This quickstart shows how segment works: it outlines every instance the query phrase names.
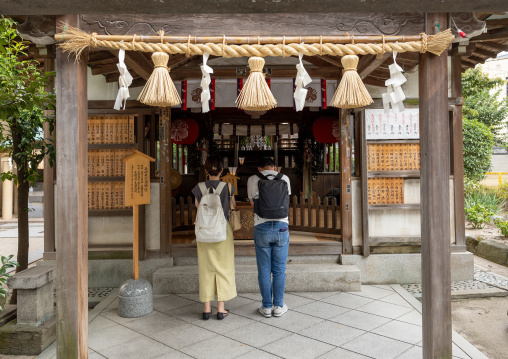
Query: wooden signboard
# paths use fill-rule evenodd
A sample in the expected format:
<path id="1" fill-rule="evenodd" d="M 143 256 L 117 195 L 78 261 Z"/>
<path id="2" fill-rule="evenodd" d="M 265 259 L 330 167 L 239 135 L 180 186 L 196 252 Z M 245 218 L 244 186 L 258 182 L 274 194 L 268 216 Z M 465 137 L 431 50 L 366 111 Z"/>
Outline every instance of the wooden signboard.
<path id="1" fill-rule="evenodd" d="M 404 187 L 404 178 L 369 178 L 368 183 L 368 201 L 370 205 L 383 204 L 400 204 L 404 203 L 403 189 Z"/>
<path id="2" fill-rule="evenodd" d="M 133 154 L 123 159 L 125 168 L 125 187 L 124 201 L 125 206 L 148 204 L 150 203 L 150 162 L 156 161 L 154 159 L 138 151 L 134 151 Z"/>
<path id="3" fill-rule="evenodd" d="M 139 205 L 150 204 L 150 163 L 156 160 L 136 150 L 133 154 L 123 159 L 125 171 L 125 181 L 124 204 L 126 206 L 133 205 L 133 276 L 135 280 L 139 279 L 139 209 Z"/>
<path id="4" fill-rule="evenodd" d="M 416 171 L 420 169 L 420 145 L 416 143 L 385 144 L 373 143 L 368 144 L 367 157 L 367 163 L 368 171 Z"/>

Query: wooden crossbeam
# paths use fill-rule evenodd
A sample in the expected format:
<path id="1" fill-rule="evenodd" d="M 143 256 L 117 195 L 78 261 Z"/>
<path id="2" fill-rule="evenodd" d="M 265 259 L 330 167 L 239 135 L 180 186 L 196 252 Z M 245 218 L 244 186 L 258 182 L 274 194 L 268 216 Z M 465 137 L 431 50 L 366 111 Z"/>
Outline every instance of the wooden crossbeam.
<path id="1" fill-rule="evenodd" d="M 508 26 L 508 18 L 503 18 L 505 19 L 487 19 L 486 22 L 487 23 L 487 27 L 502 26 Z"/>
<path id="2" fill-rule="evenodd" d="M 508 51 L 508 46 L 494 42 L 490 42 L 486 41 L 487 42 L 482 42 L 477 45 L 482 47 L 487 46 L 494 49 L 499 52 L 506 51 Z"/>
<path id="3" fill-rule="evenodd" d="M 112 74 L 114 73 L 119 74 L 118 68 L 116 63 L 112 63 L 96 66 L 92 66 L 91 69 L 92 75 L 99 75 Z"/>
<path id="4" fill-rule="evenodd" d="M 474 53 L 479 55 L 484 56 L 488 58 L 494 58 L 498 55 L 496 54 L 498 53 L 490 51 L 482 49 L 477 47 L 474 51 Z"/>
<path id="5" fill-rule="evenodd" d="M 470 41 L 473 42 L 479 42 L 497 40 L 503 40 L 508 39 L 508 26 L 507 26 L 500 28 L 488 31 L 488 32 L 472 38 Z"/>
<path id="6" fill-rule="evenodd" d="M 146 80 L 148 79 L 153 71 L 154 67 L 153 63 L 145 57 L 142 53 L 138 52 L 130 51 L 126 51 L 125 55 L 125 63 L 127 67 L 131 69 L 142 78 Z"/>
<path id="7" fill-rule="evenodd" d="M 373 72 L 381 65 L 391 57 L 392 53 L 385 53 L 379 58 L 373 55 L 366 55 L 362 57 L 358 65 L 358 72 L 361 77 L 365 77 Z"/>
<path id="8" fill-rule="evenodd" d="M 197 79 L 203 77 L 200 68 L 179 68 L 171 71 L 171 78 L 176 81 L 188 79 Z M 334 79 L 340 78 L 341 70 L 335 67 L 328 67 L 326 68 L 308 68 L 307 71 L 311 77 L 315 78 Z M 268 77 L 281 78 L 294 78 L 296 75 L 296 71 L 293 65 L 292 67 L 271 67 L 271 75 Z M 246 77 L 237 75 L 236 68 L 226 68 L 214 67 L 214 76 L 220 78 L 231 78 Z"/>

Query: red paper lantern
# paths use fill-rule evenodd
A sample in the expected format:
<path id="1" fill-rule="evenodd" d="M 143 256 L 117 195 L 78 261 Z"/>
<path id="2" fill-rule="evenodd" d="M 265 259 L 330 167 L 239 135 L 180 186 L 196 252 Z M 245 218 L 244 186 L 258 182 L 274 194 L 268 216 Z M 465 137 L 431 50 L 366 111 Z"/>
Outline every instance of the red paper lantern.
<path id="1" fill-rule="evenodd" d="M 173 121 L 171 125 L 171 139 L 172 143 L 179 144 L 193 144 L 197 140 L 199 133 L 199 126 L 196 121 L 190 118 L 180 118 Z"/>
<path id="2" fill-rule="evenodd" d="M 320 143 L 335 143 L 339 141 L 340 137 L 340 124 L 338 119 L 333 117 L 320 117 L 314 121 L 313 126 L 313 135 L 316 140 Z"/>

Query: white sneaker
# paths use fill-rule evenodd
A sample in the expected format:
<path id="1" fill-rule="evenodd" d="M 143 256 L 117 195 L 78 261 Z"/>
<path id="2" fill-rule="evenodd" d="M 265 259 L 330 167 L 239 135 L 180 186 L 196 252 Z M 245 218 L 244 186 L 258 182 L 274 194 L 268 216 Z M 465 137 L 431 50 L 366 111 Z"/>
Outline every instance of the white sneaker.
<path id="1" fill-rule="evenodd" d="M 263 316 L 268 318 L 272 316 L 272 308 L 264 308 L 262 305 L 259 309 L 259 311 Z"/>
<path id="2" fill-rule="evenodd" d="M 274 309 L 273 314 L 275 317 L 279 317 L 286 313 L 288 310 L 288 308 L 286 304 L 282 304 L 284 305 L 281 307 L 279 306 L 275 306 Z"/>

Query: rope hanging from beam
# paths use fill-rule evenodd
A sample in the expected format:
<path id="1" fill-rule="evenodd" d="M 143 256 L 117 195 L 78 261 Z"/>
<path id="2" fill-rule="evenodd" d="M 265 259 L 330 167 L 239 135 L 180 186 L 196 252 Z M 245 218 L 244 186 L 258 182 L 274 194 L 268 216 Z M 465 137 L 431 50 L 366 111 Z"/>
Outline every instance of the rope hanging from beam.
<path id="1" fill-rule="evenodd" d="M 429 52 L 439 56 L 450 44 L 454 38 L 449 28 L 435 35 L 428 36 L 424 33 L 420 34 L 421 40 L 401 42 L 386 42 L 387 36 L 372 36 L 373 41 L 369 43 L 360 43 L 352 36 L 336 37 L 337 41 L 344 41 L 348 39 L 353 43 L 304 43 L 306 37 L 299 37 L 303 42 L 295 43 L 282 43 L 252 44 L 227 44 L 225 36 L 218 43 L 193 43 L 190 35 L 188 41 L 177 43 L 166 42 L 172 37 L 163 37 L 161 43 L 151 43 L 154 39 L 160 41 L 161 37 L 155 36 L 145 36 L 133 35 L 128 37 L 124 36 L 90 34 L 65 24 L 65 32 L 55 35 L 56 41 L 64 41 L 58 45 L 65 51 L 78 55 L 87 48 L 106 48 L 119 50 L 147 52 L 164 52 L 170 54 L 203 55 L 203 53 L 221 57 L 237 57 L 296 56 L 300 53 L 307 56 L 326 55 L 334 56 L 357 55 L 376 55 L 396 51 L 400 53 L 409 52 Z M 131 41 L 123 40 L 130 37 Z M 136 41 L 137 38 L 144 41 Z"/>
<path id="2" fill-rule="evenodd" d="M 431 36 L 422 33 L 419 40 L 403 42 L 387 42 L 387 37 L 363 37 L 362 42 L 355 42 L 354 36 L 345 36 L 326 39 L 335 41 L 323 43 L 323 36 L 319 37 L 319 43 L 306 44 L 307 37 L 294 38 L 287 42 L 285 35 L 279 43 L 273 38 L 263 39 L 264 45 L 258 36 L 256 44 L 239 43 L 246 37 L 228 38 L 239 44 L 227 44 L 225 35 L 221 38 L 200 38 L 200 41 L 207 40 L 217 42 L 199 43 L 189 35 L 186 42 L 168 42 L 168 40 L 182 41 L 179 37 L 166 37 L 163 30 L 159 30 L 159 37 L 139 36 L 140 41 L 136 41 L 137 35 L 131 35 L 131 41 L 125 36 L 89 34 L 63 23 L 62 27 L 63 33 L 55 35 L 55 40 L 64 41 L 58 45 L 65 51 L 76 55 L 77 60 L 86 48 L 105 48 L 131 51 L 152 52 L 155 66 L 154 72 L 149 79 L 138 100 L 149 105 L 160 107 L 172 106 L 181 102 L 169 74 L 169 70 L 167 66 L 168 54 L 202 55 L 206 54 L 222 57 L 250 57 L 249 62 L 251 70 L 246 85 L 237 99 L 237 107 L 249 110 L 266 110 L 276 107 L 276 102 L 262 73 L 264 63 L 263 56 L 295 56 L 302 55 L 313 56 L 320 55 L 341 56 L 345 72 L 330 105 L 341 108 L 358 108 L 372 103 L 372 99 L 357 72 L 358 55 L 381 55 L 387 52 L 429 52 L 439 56 L 450 44 L 454 38 L 450 29 Z M 364 43 L 365 40 L 381 41 L 381 43 Z M 351 43 L 342 43 L 348 39 Z"/>

